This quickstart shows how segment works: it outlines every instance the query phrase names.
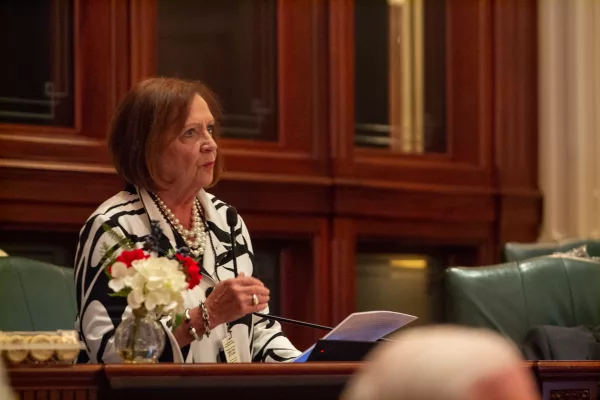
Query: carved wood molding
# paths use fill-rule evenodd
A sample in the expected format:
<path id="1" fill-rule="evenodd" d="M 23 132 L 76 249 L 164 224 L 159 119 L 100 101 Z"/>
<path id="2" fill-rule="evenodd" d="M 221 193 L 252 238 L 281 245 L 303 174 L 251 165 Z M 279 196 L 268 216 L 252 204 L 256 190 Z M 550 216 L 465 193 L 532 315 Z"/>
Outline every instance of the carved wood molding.
<path id="1" fill-rule="evenodd" d="M 302 179 L 295 175 L 280 175 L 245 173 L 226 174 L 221 182 L 209 191 L 225 201 L 237 207 L 242 213 L 293 214 L 301 215 L 361 217 L 419 221 L 447 221 L 467 225 L 475 223 L 490 224 L 495 220 L 494 193 L 482 188 L 450 187 L 435 185 L 397 185 L 386 183 L 381 184 L 344 180 L 340 181 L 318 177 Z M 113 168 L 104 165 L 80 164 L 67 165 L 40 161 L 12 162 L 0 159 L 0 221 L 16 225 L 36 222 L 50 226 L 72 226 L 73 230 L 79 229 L 89 214 L 101 203 L 124 187 Z M 521 217 L 528 218 L 529 208 L 516 208 L 514 212 L 524 211 Z"/>
<path id="2" fill-rule="evenodd" d="M 143 391 L 167 389 L 181 398 L 179 391 L 192 387 L 196 388 L 202 384 L 205 391 L 212 384 L 215 390 L 222 390 L 231 385 L 232 379 L 241 384 L 235 386 L 256 386 L 257 380 L 262 380 L 266 386 L 294 386 L 312 379 L 314 383 L 323 383 L 336 377 L 342 382 L 363 367 L 362 363 L 273 364 L 272 364 L 255 363 L 251 364 L 171 364 L 145 365 L 81 365 L 51 368 L 42 367 L 32 368 L 9 368 L 8 372 L 11 383 L 17 392 L 24 398 L 115 398 L 122 391 L 121 396 L 139 394 Z M 591 400 L 595 394 L 593 387 L 580 386 L 584 384 L 595 385 L 600 376 L 597 367 L 587 362 L 560 361 L 551 363 L 552 372 L 561 376 L 545 377 L 546 362 L 523 362 L 524 368 L 530 369 L 543 386 L 553 385 L 548 391 L 544 390 L 545 398 L 551 400 Z M 335 394 L 316 393 L 320 391 L 315 388 L 315 398 L 338 398 Z M 584 383 L 579 380 L 582 371 L 589 371 L 589 379 Z"/>
<path id="3" fill-rule="evenodd" d="M 550 390 L 550 400 L 591 400 L 591 394 L 589 389 L 563 389 L 559 390 Z"/>
<path id="4" fill-rule="evenodd" d="M 334 190 L 334 213 L 341 216 L 388 218 L 435 221 L 452 221 L 459 224 L 467 224 L 475 222 L 492 223 L 496 217 L 494 207 L 493 194 L 475 191 L 471 192 L 447 192 L 397 188 L 393 189 L 336 186 Z"/>

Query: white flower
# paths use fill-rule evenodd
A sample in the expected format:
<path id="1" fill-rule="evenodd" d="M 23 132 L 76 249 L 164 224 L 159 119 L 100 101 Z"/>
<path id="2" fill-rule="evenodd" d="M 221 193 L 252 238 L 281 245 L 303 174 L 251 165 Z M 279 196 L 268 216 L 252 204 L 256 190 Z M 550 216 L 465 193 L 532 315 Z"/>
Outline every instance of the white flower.
<path id="1" fill-rule="evenodd" d="M 145 287 L 146 279 L 143 275 L 139 274 L 133 267 L 134 275 L 131 277 L 130 286 L 133 290 L 144 291 Z"/>
<path id="2" fill-rule="evenodd" d="M 108 284 L 109 288 L 111 288 L 114 292 L 118 292 L 125 288 L 124 280 L 122 279 L 111 279 Z"/>
<path id="3" fill-rule="evenodd" d="M 158 308 L 160 312 L 166 313 L 170 312 L 183 313 L 183 298 L 182 294 L 188 287 L 185 273 L 181 271 L 179 263 L 175 260 L 171 260 L 165 257 L 152 257 L 132 262 L 132 267 L 125 272 L 119 267 L 119 278 L 111 280 L 108 284 L 114 289 L 127 287 L 132 289 L 127 299 L 129 305 L 133 310 L 143 306 L 150 311 Z"/>
<path id="4" fill-rule="evenodd" d="M 142 291 L 134 290 L 132 290 L 127 297 L 127 300 L 128 304 L 132 309 L 136 309 L 140 308 L 143 304 L 145 300 L 144 295 Z"/>
<path id="5" fill-rule="evenodd" d="M 160 314 L 182 314 L 184 310 L 183 292 L 189 288 L 186 279 L 186 275 L 181 269 L 179 262 L 165 257 L 151 257 L 133 261 L 130 267 L 121 262 L 115 262 L 111 267 L 111 279 L 108 284 L 113 291 L 119 292 L 125 289 L 131 289 L 127 297 L 127 302 L 131 309 L 137 309 L 144 307 L 149 311 L 155 310 Z"/>
<path id="6" fill-rule="evenodd" d="M 163 289 L 159 290 L 150 291 L 146 297 L 145 303 L 146 309 L 150 311 L 155 309 L 158 306 L 169 304 L 171 300 L 171 294 L 166 290 Z"/>
<path id="7" fill-rule="evenodd" d="M 168 313 L 183 314 L 185 310 L 184 305 L 184 301 L 183 297 L 182 292 L 178 292 L 180 293 L 175 293 L 173 297 L 172 295 L 172 300 L 169 304 L 165 305 L 163 309 L 165 313 Z"/>
<path id="8" fill-rule="evenodd" d="M 130 282 L 133 275 L 134 276 L 136 272 L 133 268 L 128 268 L 125 263 L 119 262 L 115 262 L 111 268 L 111 275 L 113 279 L 109 281 L 108 285 L 114 292 L 118 292 L 125 288 L 130 286 Z"/>
<path id="9" fill-rule="evenodd" d="M 129 268 L 123 262 L 117 261 L 112 265 L 111 270 L 111 276 L 114 278 L 118 279 L 127 276 Z"/>

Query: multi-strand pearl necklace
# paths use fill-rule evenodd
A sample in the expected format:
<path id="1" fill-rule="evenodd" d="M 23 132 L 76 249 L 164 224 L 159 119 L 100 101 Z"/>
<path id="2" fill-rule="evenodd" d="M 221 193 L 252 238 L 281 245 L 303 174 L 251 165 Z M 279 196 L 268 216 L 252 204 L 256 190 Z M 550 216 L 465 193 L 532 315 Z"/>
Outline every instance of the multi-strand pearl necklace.
<path id="1" fill-rule="evenodd" d="M 207 233 L 201 215 L 203 215 L 203 211 L 199 200 L 195 198 L 192 210 L 191 223 L 191 229 L 186 230 L 174 214 L 158 196 L 156 196 L 156 202 L 169 221 L 183 239 L 193 256 L 197 258 L 205 253 Z"/>

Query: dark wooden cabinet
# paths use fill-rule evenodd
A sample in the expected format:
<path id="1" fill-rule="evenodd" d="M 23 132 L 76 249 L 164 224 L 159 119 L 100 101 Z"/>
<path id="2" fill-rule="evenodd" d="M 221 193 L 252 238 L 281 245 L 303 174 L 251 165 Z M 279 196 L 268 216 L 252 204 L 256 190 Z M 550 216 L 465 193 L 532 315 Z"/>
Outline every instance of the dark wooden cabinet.
<path id="1" fill-rule="evenodd" d="M 537 185 L 537 80 L 536 1 L 496 2 L 489 0 L 446 0 L 432 21 L 443 17 L 443 37 L 431 44 L 444 47 L 443 57 L 425 56 L 425 62 L 442 62 L 429 86 L 443 97 L 428 105 L 443 117 L 441 142 L 421 154 L 397 152 L 390 148 L 364 146 L 357 142 L 355 54 L 355 9 L 353 0 L 261 0 L 246 4 L 214 1 L 205 27 L 192 26 L 205 20 L 196 13 L 180 21 L 181 10 L 168 11 L 179 5 L 157 0 L 74 0 L 72 10 L 73 70 L 73 122 L 72 127 L 0 123 L 0 248 L 15 231 L 35 231 L 40 233 L 30 246 L 42 245 L 46 234 L 58 231 L 77 232 L 93 209 L 123 186 L 111 165 L 105 138 L 112 112 L 130 86 L 141 79 L 161 73 L 179 73 L 213 81 L 222 92 L 229 130 L 219 142 L 225 157 L 225 176 L 212 192 L 240 210 L 257 245 L 263 245 L 279 271 L 268 279 L 277 280 L 281 315 L 332 325 L 356 309 L 356 256 L 368 252 L 404 253 L 415 247 L 423 254 L 442 254 L 446 264 L 480 265 L 499 261 L 500 245 L 509 240 L 535 241 L 540 223 L 541 197 Z M 308 344 L 320 333 L 290 328 L 289 333 L 298 344 Z M 360 81 L 363 86 L 380 78 L 374 75 Z M 220 65 L 229 75 L 239 71 L 239 76 L 218 75 Z M 243 36 L 253 51 L 239 45 Z M 223 12 L 226 3 L 233 8 L 230 16 Z M 193 61 L 204 64 L 195 71 Z"/>

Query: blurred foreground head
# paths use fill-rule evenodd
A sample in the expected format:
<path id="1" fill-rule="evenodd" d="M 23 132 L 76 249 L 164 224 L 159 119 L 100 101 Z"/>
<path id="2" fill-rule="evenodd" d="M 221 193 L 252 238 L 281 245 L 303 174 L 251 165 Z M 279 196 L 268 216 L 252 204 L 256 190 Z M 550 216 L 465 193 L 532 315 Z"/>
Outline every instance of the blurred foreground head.
<path id="1" fill-rule="evenodd" d="M 511 342 L 494 332 L 453 326 L 431 326 L 406 330 L 391 338 L 394 342 L 379 346 L 369 357 L 369 361 L 359 373 L 351 380 L 342 398 L 344 400 L 533 400 L 538 400 L 539 396 L 531 372 L 523 366 L 520 354 Z"/>

